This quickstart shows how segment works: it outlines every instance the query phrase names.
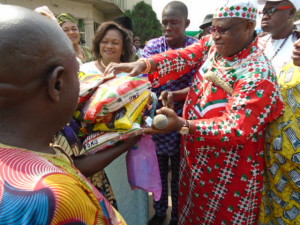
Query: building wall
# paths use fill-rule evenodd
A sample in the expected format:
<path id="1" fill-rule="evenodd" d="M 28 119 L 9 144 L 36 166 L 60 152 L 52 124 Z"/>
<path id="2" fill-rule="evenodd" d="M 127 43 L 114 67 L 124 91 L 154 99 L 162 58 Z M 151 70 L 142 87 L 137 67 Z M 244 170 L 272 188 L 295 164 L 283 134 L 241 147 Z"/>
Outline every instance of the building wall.
<path id="1" fill-rule="evenodd" d="M 130 9 L 138 2 L 142 0 L 78 0 L 0 0 L 0 3 L 5 4 L 17 5 L 25 7 L 30 9 L 34 9 L 38 7 L 46 5 L 56 16 L 64 12 L 68 12 L 74 15 L 80 19 L 83 19 L 84 23 L 84 37 L 87 45 L 90 47 L 92 46 L 92 40 L 94 35 L 95 29 L 95 24 L 100 24 L 105 21 L 111 20 L 122 15 L 125 10 Z M 146 3 L 151 4 L 153 0 L 144 0 Z"/>
<path id="2" fill-rule="evenodd" d="M 70 1 L 64 0 L 33 0 L 35 1 L 29 0 L 0 0 L 0 3 L 16 5 L 22 6 L 31 9 L 35 9 L 35 8 L 40 6 L 47 5 L 52 12 L 56 15 L 58 15 L 63 12 L 69 12 L 75 15 L 79 18 L 88 18 L 92 11 L 92 7 L 91 4 L 89 4 L 81 2 L 73 2 L 70 5 Z"/>

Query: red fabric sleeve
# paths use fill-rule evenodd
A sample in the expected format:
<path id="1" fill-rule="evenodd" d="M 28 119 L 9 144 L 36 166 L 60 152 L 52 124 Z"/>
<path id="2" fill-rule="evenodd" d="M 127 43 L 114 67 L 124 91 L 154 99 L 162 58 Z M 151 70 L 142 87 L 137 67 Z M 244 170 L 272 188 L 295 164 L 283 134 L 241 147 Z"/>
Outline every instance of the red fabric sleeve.
<path id="1" fill-rule="evenodd" d="M 151 57 L 157 64 L 157 71 L 154 72 L 148 75 L 148 78 L 154 88 L 156 88 L 167 83 L 167 82 L 178 79 L 183 75 L 202 65 L 205 60 L 207 56 L 208 51 L 212 43 L 211 36 L 207 36 L 207 37 L 200 40 L 199 42 L 182 49 L 174 50 L 170 50 L 160 54 L 155 55 Z"/>

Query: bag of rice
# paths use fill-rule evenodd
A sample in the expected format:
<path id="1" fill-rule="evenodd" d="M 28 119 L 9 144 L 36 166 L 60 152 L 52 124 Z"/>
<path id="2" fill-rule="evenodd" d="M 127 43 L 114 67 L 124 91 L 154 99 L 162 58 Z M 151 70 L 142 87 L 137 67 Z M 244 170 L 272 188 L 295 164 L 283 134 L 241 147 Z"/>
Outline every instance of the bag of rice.
<path id="1" fill-rule="evenodd" d="M 128 139 L 130 137 L 139 135 L 142 133 L 142 129 L 138 123 L 134 123 L 131 129 L 123 131 L 115 132 L 96 132 L 88 136 L 87 137 L 83 142 L 83 145 L 86 153 L 93 154 L 98 151 L 103 150 L 114 145 L 119 141 Z"/>
<path id="2" fill-rule="evenodd" d="M 89 122 L 94 123 L 98 117 L 106 116 L 110 112 L 114 112 L 121 108 L 128 103 L 133 101 L 139 97 L 143 93 L 151 86 L 150 82 L 139 78 L 125 76 L 127 77 L 117 77 L 107 81 L 99 86 L 95 92 L 85 105 L 82 111 L 83 115 L 83 120 Z"/>
<path id="3" fill-rule="evenodd" d="M 146 90 L 142 95 L 135 100 L 131 102 L 126 104 L 125 106 L 115 112 L 114 112 L 104 119 L 99 123 L 95 123 L 93 131 L 109 131 L 122 130 L 131 129 L 134 122 L 142 112 L 147 104 L 150 93 L 150 90 Z"/>

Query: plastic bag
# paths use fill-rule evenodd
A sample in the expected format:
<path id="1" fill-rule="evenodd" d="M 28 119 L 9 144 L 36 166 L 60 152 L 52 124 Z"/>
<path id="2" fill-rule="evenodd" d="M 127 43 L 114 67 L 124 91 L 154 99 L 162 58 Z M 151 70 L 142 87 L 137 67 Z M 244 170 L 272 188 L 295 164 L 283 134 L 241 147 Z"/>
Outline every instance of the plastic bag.
<path id="1" fill-rule="evenodd" d="M 127 163 L 127 167 L 128 181 L 131 186 L 133 190 L 137 188 L 144 190 L 148 192 L 152 192 L 156 202 L 160 199 L 162 191 L 162 187 L 159 167 L 155 148 L 155 144 L 152 139 L 151 135 L 147 135 L 142 137 L 142 138 L 137 145 L 137 147 L 132 149 L 128 152 L 126 157 Z"/>

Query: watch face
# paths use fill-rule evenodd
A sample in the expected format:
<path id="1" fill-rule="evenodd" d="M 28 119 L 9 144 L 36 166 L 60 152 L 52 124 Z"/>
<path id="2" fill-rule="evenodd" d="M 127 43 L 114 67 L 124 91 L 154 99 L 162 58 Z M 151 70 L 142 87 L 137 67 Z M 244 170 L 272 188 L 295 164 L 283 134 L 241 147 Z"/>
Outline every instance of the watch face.
<path id="1" fill-rule="evenodd" d="M 183 127 L 180 129 L 180 133 L 184 135 L 189 133 L 189 128 L 187 127 Z"/>

